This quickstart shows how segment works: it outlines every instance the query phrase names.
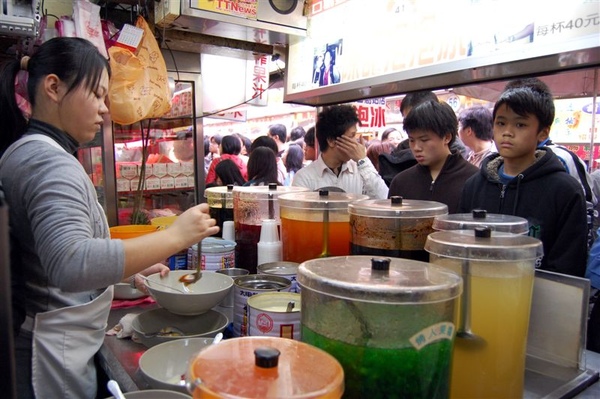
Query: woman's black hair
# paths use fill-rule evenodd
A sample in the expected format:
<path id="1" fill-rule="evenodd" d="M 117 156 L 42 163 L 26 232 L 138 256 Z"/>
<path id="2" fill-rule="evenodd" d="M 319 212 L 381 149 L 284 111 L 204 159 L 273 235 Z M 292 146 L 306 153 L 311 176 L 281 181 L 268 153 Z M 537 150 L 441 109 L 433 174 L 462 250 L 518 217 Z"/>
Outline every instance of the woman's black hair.
<path id="1" fill-rule="evenodd" d="M 304 151 L 299 145 L 295 144 L 291 144 L 288 148 L 286 157 L 285 158 L 285 166 L 288 173 L 292 171 L 296 172 L 303 167 Z"/>
<path id="2" fill-rule="evenodd" d="M 83 85 L 83 86 L 91 92 L 97 89 L 105 69 L 110 77 L 110 67 L 108 61 L 90 41 L 81 38 L 65 37 L 51 39 L 43 43 L 31 57 L 27 63 L 28 79 L 27 85 L 28 99 L 35 110 L 37 90 L 42 79 L 47 75 L 54 74 L 62 81 L 68 85 L 67 93 Z M 15 97 L 15 79 L 20 69 L 20 60 L 11 60 L 4 65 L 0 74 L 0 134 L 0 153 L 21 137 L 27 126 L 27 121 L 18 107 Z"/>
<path id="3" fill-rule="evenodd" d="M 232 184 L 242 186 L 246 181 L 243 177 L 239 168 L 231 159 L 226 159 L 221 161 L 217 164 L 215 168 L 215 172 L 218 177 L 222 182 L 222 184 L 226 186 Z"/>
<path id="4" fill-rule="evenodd" d="M 249 158 L 247 168 L 249 180 L 255 185 L 274 183 L 278 183 L 278 173 L 276 156 L 272 149 L 268 147 L 260 146 L 261 147 L 254 148 L 251 153 Z"/>
<path id="5" fill-rule="evenodd" d="M 220 144 L 222 148 L 222 153 L 225 154 L 235 155 L 239 155 L 241 151 L 241 142 L 237 136 L 233 135 L 228 135 L 223 137 Z"/>

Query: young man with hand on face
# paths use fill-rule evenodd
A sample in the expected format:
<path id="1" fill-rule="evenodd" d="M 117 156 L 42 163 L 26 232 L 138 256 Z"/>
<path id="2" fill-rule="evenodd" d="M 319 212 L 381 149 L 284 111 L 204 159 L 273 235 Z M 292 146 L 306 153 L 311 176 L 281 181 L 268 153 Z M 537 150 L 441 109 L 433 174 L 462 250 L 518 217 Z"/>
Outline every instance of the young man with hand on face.
<path id="1" fill-rule="evenodd" d="M 466 180 L 478 171 L 476 167 L 467 162 L 458 151 L 453 152 L 449 149 L 456 138 L 458 122 L 453 110 L 448 104 L 435 101 L 428 101 L 414 107 L 404 120 L 404 129 L 408 133 L 410 149 L 416 160 L 417 164 L 395 176 L 391 183 L 389 192 L 389 196 L 401 196 L 407 199 L 437 201 L 447 205 L 449 213 L 457 212 L 463 186 Z"/>
<path id="2" fill-rule="evenodd" d="M 354 107 L 346 105 L 328 107 L 318 115 L 316 126 L 316 135 L 321 153 L 311 164 L 299 170 L 295 175 L 292 185 L 305 187 L 314 190 L 325 187 L 336 187 L 348 193 L 368 195 L 372 198 L 383 199 L 387 197 L 388 189 L 385 183 L 371 162 L 366 155 L 366 148 L 362 140 L 357 140 L 357 129 L 360 121 Z"/>

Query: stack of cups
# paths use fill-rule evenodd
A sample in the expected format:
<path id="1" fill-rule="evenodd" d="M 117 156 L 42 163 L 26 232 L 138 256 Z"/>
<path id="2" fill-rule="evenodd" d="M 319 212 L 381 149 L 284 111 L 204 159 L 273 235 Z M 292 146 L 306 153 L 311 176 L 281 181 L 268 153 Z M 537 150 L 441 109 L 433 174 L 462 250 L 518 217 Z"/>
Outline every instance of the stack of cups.
<path id="1" fill-rule="evenodd" d="M 236 242 L 235 237 L 234 222 L 232 221 L 225 221 L 223 224 L 222 237 L 223 239 L 232 241 Z"/>
<path id="2" fill-rule="evenodd" d="M 257 265 L 273 262 L 278 262 L 282 260 L 282 244 L 279 237 L 278 226 L 278 221 L 274 219 L 263 219 L 261 228 L 260 239 L 257 245 Z"/>

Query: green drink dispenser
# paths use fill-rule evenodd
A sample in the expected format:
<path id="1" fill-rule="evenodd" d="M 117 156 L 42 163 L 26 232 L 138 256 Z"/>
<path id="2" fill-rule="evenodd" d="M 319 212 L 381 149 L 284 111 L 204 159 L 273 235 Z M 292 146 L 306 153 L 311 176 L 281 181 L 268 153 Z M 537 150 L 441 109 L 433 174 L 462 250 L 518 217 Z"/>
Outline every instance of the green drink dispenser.
<path id="1" fill-rule="evenodd" d="M 301 340 L 324 350 L 334 356 L 343 365 L 345 376 L 345 398 L 448 398 L 449 392 L 451 358 L 458 314 L 458 299 L 462 291 L 462 281 L 459 275 L 446 269 L 415 260 L 355 255 L 308 260 L 299 266 L 297 277 L 302 290 L 302 329 Z"/>

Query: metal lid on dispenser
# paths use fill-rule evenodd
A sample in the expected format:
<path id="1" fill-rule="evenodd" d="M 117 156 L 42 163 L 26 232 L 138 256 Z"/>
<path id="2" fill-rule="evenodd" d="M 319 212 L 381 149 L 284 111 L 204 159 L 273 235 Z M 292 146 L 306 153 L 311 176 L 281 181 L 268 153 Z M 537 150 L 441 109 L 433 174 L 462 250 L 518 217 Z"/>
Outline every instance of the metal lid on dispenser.
<path id="1" fill-rule="evenodd" d="M 446 214 L 448 213 L 448 206 L 442 203 L 433 201 L 416 200 L 404 199 L 398 196 L 394 196 L 389 199 L 380 199 L 366 200 L 352 203 L 348 205 L 348 212 L 352 215 L 383 218 L 428 218 Z"/>
<path id="2" fill-rule="evenodd" d="M 489 227 L 494 231 L 518 234 L 527 234 L 529 230 L 528 220 L 520 217 L 509 215 L 487 213 L 487 211 L 477 209 L 469 213 L 453 214 L 436 216 L 432 226 L 434 230 L 472 230 L 476 227 Z"/>
<path id="3" fill-rule="evenodd" d="M 206 188 L 204 194 L 207 201 L 208 206 L 212 208 L 227 208 L 229 209 L 233 208 L 233 191 L 234 185 L 230 185 L 226 186 L 222 186 Z"/>
<path id="4" fill-rule="evenodd" d="M 268 185 L 258 186 L 234 186 L 233 191 L 233 195 L 241 200 L 245 200 L 268 201 L 269 199 L 276 198 L 283 194 L 290 193 L 296 193 L 309 191 L 309 188 L 294 186 L 282 186 L 272 183 Z"/>
<path id="5" fill-rule="evenodd" d="M 298 271 L 298 281 L 303 289 L 309 289 L 336 297 L 357 301 L 393 304 L 403 304 L 426 303 L 449 300 L 460 295 L 462 288 L 460 276 L 443 268 L 427 263 L 407 259 L 366 256 L 344 256 L 309 260 L 301 264 Z"/>
<path id="6" fill-rule="evenodd" d="M 478 227 L 473 230 L 458 230 L 440 231 L 432 233 L 428 236 L 425 245 L 425 250 L 433 254 L 445 257 L 483 261 L 487 262 L 500 261 L 519 261 L 534 260 L 543 255 L 542 242 L 535 238 L 517 234 L 493 231 L 489 228 Z"/>
<path id="7" fill-rule="evenodd" d="M 344 390 L 344 374 L 342 366 L 333 356 L 318 348 L 296 340 L 276 337 L 242 337 L 234 339 L 221 341 L 218 345 L 212 345 L 202 350 L 190 363 L 188 378 L 193 388 L 194 397 L 199 397 L 248 398 L 315 398 L 319 397 L 340 398 Z"/>
<path id="8" fill-rule="evenodd" d="M 284 194 L 279 197 L 279 203 L 281 207 L 294 208 L 292 209 L 318 210 L 331 209 L 329 210 L 340 209 L 347 209 L 349 203 L 356 201 L 365 200 L 369 198 L 367 195 L 339 192 L 334 192 L 326 190 L 315 191 L 303 192 L 291 194 Z"/>

